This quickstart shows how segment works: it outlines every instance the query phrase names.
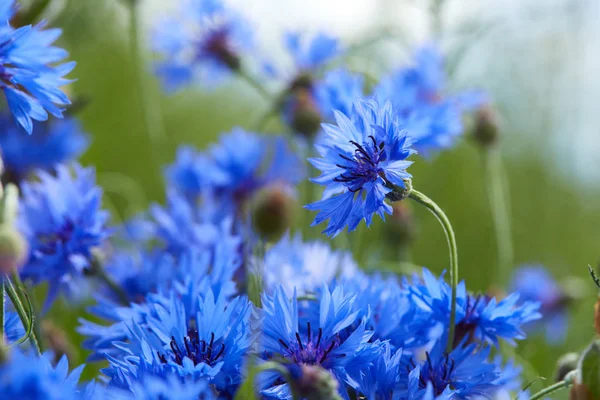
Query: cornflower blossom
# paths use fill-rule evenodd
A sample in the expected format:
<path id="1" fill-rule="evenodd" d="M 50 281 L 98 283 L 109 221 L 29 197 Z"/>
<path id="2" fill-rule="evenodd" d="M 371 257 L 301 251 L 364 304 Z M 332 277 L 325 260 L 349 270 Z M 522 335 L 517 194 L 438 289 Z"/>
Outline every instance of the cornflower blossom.
<path id="1" fill-rule="evenodd" d="M 33 130 L 33 120 L 44 121 L 48 119 L 48 114 L 62 119 L 63 106 L 70 104 L 67 95 L 59 88 L 73 81 L 63 78 L 75 68 L 75 62 L 62 62 L 69 55 L 66 50 L 52 45 L 62 34 L 61 29 L 44 29 L 44 22 L 34 26 L 29 25 L 15 29 L 10 24 L 16 8 L 14 0 L 5 0 L 0 7 L 0 87 L 10 110 L 17 124 L 30 134 Z"/>

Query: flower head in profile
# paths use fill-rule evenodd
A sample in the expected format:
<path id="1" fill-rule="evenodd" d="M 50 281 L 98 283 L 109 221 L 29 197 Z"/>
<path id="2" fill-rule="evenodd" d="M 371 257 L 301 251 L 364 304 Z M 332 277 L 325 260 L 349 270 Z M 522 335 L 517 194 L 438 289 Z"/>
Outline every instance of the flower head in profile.
<path id="1" fill-rule="evenodd" d="M 562 288 L 546 268 L 540 265 L 533 265 L 531 266 L 522 266 L 515 272 L 512 284 L 511 289 L 520 294 L 520 300 L 524 302 L 530 301 L 537 302 L 541 305 L 539 310 L 542 316 L 539 321 L 527 327 L 531 329 L 542 328 L 546 335 L 548 342 L 556 344 L 564 341 L 567 333 L 568 325 L 568 297 Z"/>
<path id="2" fill-rule="evenodd" d="M 247 21 L 238 13 L 224 4 L 222 0 L 185 0 L 181 5 L 176 15 L 165 18 L 156 27 L 153 37 L 153 48 L 165 58 L 156 67 L 157 74 L 162 78 L 167 89 L 174 90 L 192 82 L 197 81 L 205 85 L 213 85 L 241 67 L 241 55 L 253 47 L 252 30 Z"/>
<path id="3" fill-rule="evenodd" d="M 359 270 L 350 253 L 338 250 L 333 250 L 328 244 L 319 241 L 303 242 L 299 234 L 292 238 L 287 234 L 276 244 L 267 251 L 264 258 L 264 262 L 258 261 L 264 269 L 264 279 L 265 290 L 270 291 L 280 285 L 285 291 L 288 296 L 292 296 L 295 290 L 301 294 L 317 292 L 323 283 L 332 284 L 336 278 L 343 279 L 350 278 L 359 274 Z"/>
<path id="4" fill-rule="evenodd" d="M 25 354 L 15 350 L 10 353 L 7 363 L 0 364 L 0 393 L 4 399 L 52 400 L 78 400 L 82 398 L 78 384 L 79 379 L 84 367 L 83 365 L 76 368 L 69 373 L 69 367 L 67 357 L 63 356 L 57 364 L 53 366 L 54 354 L 48 353 L 38 356 L 32 352 Z"/>
<path id="5" fill-rule="evenodd" d="M 341 392 L 347 384 L 352 386 L 354 383 L 349 376 L 376 358 L 380 350 L 379 345 L 368 343 L 373 333 L 365 330 L 365 323 L 357 320 L 358 313 L 351 309 L 357 295 L 346 294 L 341 285 L 332 290 L 325 285 L 321 288 L 318 309 L 306 309 L 299 303 L 295 293 L 290 299 L 282 287 L 278 287 L 272 295 L 263 295 L 262 326 L 262 344 L 260 353 L 267 358 L 282 357 L 290 363 L 300 366 L 307 365 L 318 365 L 330 371 L 340 385 Z M 284 399 L 290 398 L 290 390 L 287 384 L 282 383 L 277 374 L 264 374 L 261 385 L 263 396 Z"/>
<path id="6" fill-rule="evenodd" d="M 23 279 L 30 280 L 34 285 L 46 281 L 49 285 L 49 292 L 46 302 L 47 306 L 54 299 L 61 289 L 71 292 L 75 291 L 76 281 L 90 265 L 93 249 L 101 245 L 109 235 L 107 224 L 109 213 L 101 209 L 102 190 L 95 184 L 95 171 L 91 168 L 84 168 L 75 164 L 72 171 L 66 166 L 57 167 L 55 176 L 45 172 L 38 172 L 39 182 L 23 183 L 22 188 L 23 193 L 19 216 L 19 228 L 28 241 L 30 248 L 29 258 L 21 272 Z"/>
<path id="7" fill-rule="evenodd" d="M 335 112 L 337 125 L 323 124 L 324 135 L 316 148 L 321 157 L 308 160 L 323 173 L 312 181 L 325 187 L 324 198 L 317 202 L 307 205 L 306 209 L 319 211 L 313 223 L 315 225 L 329 219 L 328 227 L 323 232 L 334 237 L 347 225 L 349 231 L 354 230 L 363 218 L 370 227 L 374 213 L 384 218 L 385 213 L 392 214 L 392 207 L 385 201 L 387 195 L 396 187 L 405 188 L 404 180 L 412 177 L 406 170 L 413 162 L 406 160 L 414 152 L 409 134 L 398 123 L 394 115 L 391 103 L 387 103 L 381 108 L 377 102 L 370 100 L 358 100 L 354 105 L 353 110 L 350 116 Z"/>
<path id="8" fill-rule="evenodd" d="M 78 121 L 72 118 L 58 119 L 52 119 L 46 122 L 35 124 L 35 135 L 29 136 L 23 135 L 20 129 L 10 120 L 8 115 L 1 115 L 0 120 L 0 148 L 5 169 L 5 173 L 10 180 L 17 183 L 26 178 L 28 174 L 37 169 L 52 171 L 60 164 L 65 164 L 79 157 L 87 148 L 89 144 L 89 139 L 83 132 Z"/>
<path id="9" fill-rule="evenodd" d="M 245 298 L 239 297 L 229 300 L 227 295 L 223 293 L 215 297 L 211 289 L 204 296 L 196 295 L 193 299 L 171 295 L 167 304 L 150 304 L 156 311 L 147 317 L 147 325 L 142 328 L 139 324 L 133 321 L 125 322 L 128 332 L 127 340 L 117 344 L 122 353 L 109 357 L 110 367 L 102 372 L 112 378 L 112 384 L 124 388 L 131 388 L 132 383 L 143 373 L 150 373 L 156 376 L 163 376 L 174 373 L 182 379 L 206 380 L 220 393 L 232 395 L 242 379 L 241 372 L 245 355 L 252 342 L 249 321 L 252 308 L 251 303 Z"/>
<path id="10" fill-rule="evenodd" d="M 434 151 L 451 147 L 463 132 L 462 113 L 473 109 L 481 105 L 485 100 L 485 96 L 478 92 L 466 92 L 456 96 L 447 96 L 446 91 L 446 74 L 444 70 L 444 60 L 439 50 L 434 45 L 425 45 L 415 51 L 413 64 L 401 69 L 382 79 L 379 85 L 374 90 L 376 98 L 382 101 L 390 100 L 393 104 L 396 112 L 406 125 L 414 140 L 414 147 L 422 154 L 426 155 Z"/>
<path id="11" fill-rule="evenodd" d="M 59 88 L 72 81 L 63 78 L 75 68 L 75 62 L 61 63 L 69 54 L 63 49 L 52 46 L 61 34 L 61 29 L 44 29 L 44 23 L 33 26 L 26 26 L 16 29 L 10 27 L 10 20 L 13 16 L 15 7 L 13 0 L 8 0 L 1 6 L 0 13 L 0 78 L 0 88 L 4 95 L 9 108 L 17 123 L 29 133 L 34 129 L 32 120 L 45 121 L 49 113 L 61 119 L 63 110 L 62 106 L 70 104 L 68 97 Z"/>

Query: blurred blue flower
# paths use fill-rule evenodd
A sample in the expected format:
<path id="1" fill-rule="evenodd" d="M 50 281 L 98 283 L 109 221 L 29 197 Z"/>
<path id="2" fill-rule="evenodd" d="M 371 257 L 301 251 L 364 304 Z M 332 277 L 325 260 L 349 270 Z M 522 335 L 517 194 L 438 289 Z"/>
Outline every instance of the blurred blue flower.
<path id="1" fill-rule="evenodd" d="M 55 176 L 42 171 L 38 174 L 39 182 L 23 182 L 18 225 L 29 244 L 29 257 L 21 272 L 22 277 L 36 285 L 46 280 L 50 286 L 46 301 L 47 307 L 63 288 L 68 293 L 77 293 L 77 278 L 82 277 L 85 270 L 90 264 L 93 249 L 101 245 L 110 234 L 106 226 L 109 216 L 108 212 L 101 209 L 102 190 L 95 185 L 95 171 L 91 168 L 86 169 L 74 163 L 72 173 L 67 166 L 57 166 Z"/>
<path id="2" fill-rule="evenodd" d="M 61 30 L 57 29 L 44 30 L 44 24 L 13 29 L 9 24 L 15 9 L 14 0 L 6 0 L 0 10 L 0 68 L 0 87 L 4 94 L 10 110 L 18 124 L 31 134 L 33 128 L 32 120 L 45 121 L 48 117 L 48 113 L 60 118 L 63 110 L 61 106 L 70 104 L 68 97 L 58 88 L 72 81 L 63 78 L 75 68 L 75 62 L 61 63 L 69 54 L 63 49 L 51 45 L 61 34 Z"/>
<path id="3" fill-rule="evenodd" d="M 273 295 L 264 294 L 262 301 L 262 344 L 259 353 L 267 358 L 282 357 L 288 362 L 299 365 L 319 365 L 331 372 L 340 385 L 340 391 L 344 391 L 345 385 L 356 386 L 356 382 L 348 378 L 373 360 L 380 354 L 380 345 L 368 343 L 373 333 L 366 330 L 364 321 L 358 324 L 351 331 L 345 330 L 356 322 L 358 313 L 351 309 L 357 295 L 346 294 L 341 285 L 332 290 L 326 285 L 321 288 L 318 306 L 315 315 L 302 309 L 295 294 L 290 299 L 282 287 L 276 288 Z M 291 397 L 288 385 L 281 382 L 277 374 L 262 374 L 260 384 L 261 394 L 269 398 L 287 399 Z"/>
<path id="4" fill-rule="evenodd" d="M 69 369 L 67 357 L 63 356 L 55 367 L 52 363 L 54 356 L 50 353 L 46 353 L 38 357 L 32 352 L 25 354 L 13 349 L 7 362 L 0 364 L 0 396 L 5 399 L 50 400 L 73 400 L 81 398 L 78 382 L 84 367 L 83 365 L 76 368 L 69 373 Z"/>
<path id="5" fill-rule="evenodd" d="M 540 265 L 519 267 L 515 272 L 511 286 L 512 290 L 520 294 L 521 301 L 525 302 L 529 301 L 541 303 L 540 312 L 542 316 L 540 321 L 530 324 L 526 328 L 533 330 L 544 330 L 548 343 L 557 344 L 565 340 L 568 328 L 568 299 L 566 294 L 558 283 L 546 268 Z"/>
<path id="6" fill-rule="evenodd" d="M 4 335 L 8 343 L 13 343 L 25 336 L 25 330 L 16 312 L 7 311 L 5 314 L 4 325 Z"/>
<path id="7" fill-rule="evenodd" d="M 23 135 L 20 130 L 7 115 L 0 115 L 0 149 L 5 171 L 11 181 L 18 182 L 27 177 L 29 173 L 36 169 L 52 171 L 60 164 L 67 163 L 79 157 L 89 146 L 89 138 L 84 134 L 78 121 L 72 118 L 61 119 L 52 119 L 46 122 L 35 124 L 35 136 Z"/>
<path id="8" fill-rule="evenodd" d="M 414 153 L 411 140 L 407 133 L 396 121 L 390 102 L 381 107 L 373 100 L 358 100 L 355 104 L 350 117 L 338 112 L 335 113 L 337 125 L 323 124 L 325 134 L 320 142 L 315 146 L 321 157 L 308 160 L 323 173 L 312 181 L 326 187 L 323 196 L 323 200 L 304 206 L 310 210 L 319 210 L 313 226 L 329 219 L 328 227 L 322 232 L 334 237 L 347 225 L 349 231 L 354 231 L 363 218 L 370 227 L 375 212 L 383 218 L 385 213 L 392 214 L 392 207 L 385 202 L 386 195 L 394 190 L 389 186 L 405 187 L 403 180 L 412 176 L 405 170 L 413 163 L 405 159 Z"/>
<path id="9" fill-rule="evenodd" d="M 331 121 L 335 121 L 334 111 L 336 110 L 346 115 L 350 115 L 354 102 L 358 99 L 364 97 L 363 89 L 364 85 L 364 79 L 362 75 L 352 73 L 344 69 L 338 69 L 327 72 L 323 78 L 315 82 L 314 89 L 314 94 L 320 113 L 324 120 Z"/>
<path id="10" fill-rule="evenodd" d="M 123 351 L 123 357 L 109 356 L 110 367 L 102 371 L 111 379 L 111 385 L 128 389 L 139 377 L 141 373 L 148 372 L 156 376 L 165 376 L 174 372 L 183 379 L 206 380 L 223 396 L 232 396 L 242 379 L 241 375 L 244 357 L 252 342 L 252 337 L 249 323 L 252 307 L 246 298 L 240 296 L 228 301 L 228 296 L 222 294 L 215 298 L 212 291 L 208 290 L 203 298 L 198 296 L 190 303 L 175 295 L 170 296 L 169 304 L 149 304 L 156 309 L 153 315 L 148 316 L 147 325 L 144 330 L 135 321 L 125 322 L 128 332 L 128 341 L 116 344 Z"/>
<path id="11" fill-rule="evenodd" d="M 162 79 L 167 90 L 175 90 L 197 81 L 206 86 L 213 86 L 241 67 L 241 56 L 253 48 L 253 31 L 249 24 L 239 13 L 225 5 L 222 0 L 185 0 L 180 6 L 176 15 L 166 17 L 156 26 L 152 42 L 154 50 L 164 57 L 157 63 L 156 72 Z"/>
<path id="12" fill-rule="evenodd" d="M 300 233 L 292 238 L 287 233 L 281 240 L 267 251 L 263 260 L 258 260 L 259 265 L 264 269 L 262 273 L 265 291 L 270 292 L 280 285 L 288 296 L 292 296 L 295 289 L 299 294 L 314 293 L 325 283 L 329 284 L 338 279 L 348 279 L 359 274 L 359 269 L 349 252 L 334 250 L 327 244 L 319 241 L 303 242 Z"/>
<path id="13" fill-rule="evenodd" d="M 466 92 L 456 96 L 446 96 L 446 77 L 442 55 L 434 45 L 426 45 L 416 50 L 414 65 L 399 70 L 388 77 L 384 77 L 374 91 L 376 97 L 381 101 L 391 100 L 397 113 L 403 122 L 413 138 L 415 148 L 422 154 L 426 155 L 434 151 L 451 147 L 463 132 L 462 113 L 479 107 L 486 101 L 486 97 L 480 92 Z"/>
<path id="14" fill-rule="evenodd" d="M 290 32 L 285 35 L 285 44 L 294 61 L 297 70 L 302 72 L 313 70 L 321 66 L 328 61 L 340 54 L 341 50 L 339 40 L 324 33 L 319 33 L 309 40 L 305 38 L 300 34 Z"/>
<path id="15" fill-rule="evenodd" d="M 182 149 L 178 154 L 178 161 L 167 169 L 168 183 L 179 191 L 192 198 L 201 194 L 205 195 L 218 205 L 218 212 L 223 215 L 238 214 L 245 201 L 252 197 L 261 188 L 274 184 L 282 184 L 286 186 L 294 186 L 304 177 L 304 168 L 300 160 L 283 137 L 263 137 L 236 127 L 230 133 L 222 134 L 219 143 L 211 146 L 207 152 L 194 154 L 190 149 Z"/>

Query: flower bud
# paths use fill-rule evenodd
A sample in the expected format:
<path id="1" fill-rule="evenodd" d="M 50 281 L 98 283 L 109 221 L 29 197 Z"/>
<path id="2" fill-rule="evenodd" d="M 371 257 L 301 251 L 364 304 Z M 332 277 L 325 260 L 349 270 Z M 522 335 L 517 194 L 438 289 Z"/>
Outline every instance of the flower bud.
<path id="1" fill-rule="evenodd" d="M 290 123 L 293 130 L 306 137 L 312 137 L 319 131 L 322 119 L 313 96 L 309 89 L 302 88 L 298 88 L 290 95 L 292 96 L 291 103 L 291 118 Z"/>
<path id="2" fill-rule="evenodd" d="M 292 225 L 294 218 L 296 201 L 285 187 L 278 185 L 274 185 L 263 189 L 257 193 L 252 206 L 252 216 L 254 228 L 261 237 L 268 240 L 274 241 L 280 238 Z"/>
<path id="3" fill-rule="evenodd" d="M 25 262 L 28 255 L 28 244 L 21 234 L 15 229 L 6 225 L 0 225 L 0 272 L 6 274 L 14 272 L 24 265 Z"/>
<path id="4" fill-rule="evenodd" d="M 475 119 L 475 127 L 473 137 L 482 147 L 489 147 L 493 146 L 497 143 L 499 131 L 498 128 L 498 120 L 497 115 L 493 108 L 488 105 L 484 105 L 476 112 Z"/>
<path id="5" fill-rule="evenodd" d="M 291 375 L 294 379 L 292 385 L 295 391 L 303 398 L 310 400 L 330 400 L 339 398 L 338 391 L 338 383 L 329 371 L 317 365 L 303 365 L 299 366 L 295 365 L 290 368 Z"/>
<path id="6" fill-rule="evenodd" d="M 576 370 L 578 365 L 579 357 L 577 353 L 572 352 L 562 355 L 557 362 L 556 370 L 554 376 L 554 380 L 557 382 L 563 381 L 570 372 Z"/>

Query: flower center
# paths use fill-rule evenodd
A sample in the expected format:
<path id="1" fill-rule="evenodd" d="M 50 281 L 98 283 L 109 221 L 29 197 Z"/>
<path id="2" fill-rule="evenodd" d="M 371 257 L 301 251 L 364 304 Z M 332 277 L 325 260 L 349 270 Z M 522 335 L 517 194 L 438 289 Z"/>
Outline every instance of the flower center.
<path id="1" fill-rule="evenodd" d="M 182 337 L 184 345 L 182 349 L 173 336 L 170 345 L 172 353 L 170 359 L 180 365 L 184 364 L 182 359 L 187 358 L 193 362 L 195 366 L 202 363 L 212 366 L 217 363 L 218 359 L 224 354 L 225 348 L 224 342 L 219 345 L 215 343 L 215 334 L 211 332 L 211 338 L 209 342 L 199 339 L 198 331 L 194 329 L 189 329 L 187 336 Z M 166 355 L 157 352 L 158 357 L 162 363 L 168 363 L 168 359 Z"/>
<path id="2" fill-rule="evenodd" d="M 487 304 L 488 296 L 480 295 L 474 297 L 470 295 L 467 298 L 467 303 L 465 316 L 461 322 L 456 325 L 455 332 L 455 336 L 453 346 L 455 349 L 466 337 L 467 339 L 466 344 L 473 342 L 475 333 L 480 315 L 479 314 L 478 307 L 482 302 Z"/>
<path id="3" fill-rule="evenodd" d="M 235 70 L 240 69 L 240 58 L 231 47 L 229 40 L 229 30 L 226 26 L 209 33 L 206 39 L 201 46 L 201 54 L 205 54 L 210 56 L 229 67 L 230 69 Z"/>
<path id="4" fill-rule="evenodd" d="M 370 142 L 360 144 L 354 141 L 349 141 L 355 148 L 354 155 L 352 158 L 340 153 L 339 156 L 343 159 L 347 161 L 347 164 L 335 164 L 346 171 L 334 179 L 334 181 L 344 183 L 350 191 L 355 192 L 359 191 L 366 182 L 377 180 L 382 171 L 378 163 L 386 160 L 387 158 L 383 142 L 378 144 L 374 136 L 370 135 Z"/>
<path id="5" fill-rule="evenodd" d="M 432 385 L 435 396 L 442 394 L 448 385 L 452 385 L 451 376 L 455 368 L 455 364 L 454 360 L 450 358 L 448 354 L 445 354 L 443 361 L 439 365 L 435 366 L 432 361 L 428 352 L 426 354 L 427 359 L 421 371 L 419 382 L 421 388 L 426 388 L 429 382 Z"/>
<path id="6" fill-rule="evenodd" d="M 57 247 L 62 245 L 70 241 L 72 236 L 75 229 L 75 224 L 70 220 L 66 220 L 61 229 L 56 232 L 49 234 L 42 234 L 37 237 L 40 242 L 39 251 L 44 254 L 48 254 L 50 255 L 56 253 Z"/>
<path id="7" fill-rule="evenodd" d="M 341 341 L 339 337 L 335 337 L 328 345 L 322 342 L 322 329 L 319 328 L 316 340 L 312 335 L 310 322 L 307 322 L 307 339 L 304 343 L 301 338 L 300 333 L 296 332 L 296 341 L 291 343 L 287 343 L 283 340 L 279 338 L 279 342 L 284 349 L 283 353 L 292 359 L 296 364 L 309 364 L 307 365 L 323 364 L 333 350 L 341 344 Z M 336 357 L 343 357 L 346 355 L 339 355 Z"/>

